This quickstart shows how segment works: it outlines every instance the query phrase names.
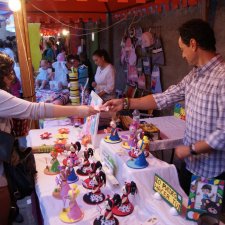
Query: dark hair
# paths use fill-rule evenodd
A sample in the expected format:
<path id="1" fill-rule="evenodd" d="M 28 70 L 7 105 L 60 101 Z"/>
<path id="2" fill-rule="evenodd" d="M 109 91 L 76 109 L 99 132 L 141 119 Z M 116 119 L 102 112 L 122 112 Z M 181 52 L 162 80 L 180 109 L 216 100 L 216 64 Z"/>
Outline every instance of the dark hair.
<path id="1" fill-rule="evenodd" d="M 179 31 L 181 39 L 182 39 L 183 43 L 189 46 L 190 42 L 190 39 L 195 39 L 199 47 L 204 50 L 214 52 L 216 51 L 216 47 L 215 46 L 216 42 L 213 29 L 211 28 L 209 24 L 201 19 L 192 19 L 181 25 L 181 27 L 179 27 Z"/>
<path id="2" fill-rule="evenodd" d="M 212 189 L 211 185 L 207 184 L 204 184 L 201 189 L 206 189 L 210 191 L 212 190 Z"/>
<path id="3" fill-rule="evenodd" d="M 111 62 L 108 52 L 104 49 L 99 49 L 95 51 L 92 55 L 93 56 L 104 57 L 104 59 L 107 63 L 111 63 Z"/>
<path id="4" fill-rule="evenodd" d="M 75 56 L 73 54 L 69 54 L 66 59 L 68 63 L 69 62 L 72 60 L 75 60 Z"/>
<path id="5" fill-rule="evenodd" d="M 12 73 L 14 73 L 13 69 L 14 63 L 14 61 L 7 55 L 1 52 L 0 53 L 0 89 L 7 90 L 7 87 L 5 82 L 4 81 L 4 77 L 12 75 Z"/>

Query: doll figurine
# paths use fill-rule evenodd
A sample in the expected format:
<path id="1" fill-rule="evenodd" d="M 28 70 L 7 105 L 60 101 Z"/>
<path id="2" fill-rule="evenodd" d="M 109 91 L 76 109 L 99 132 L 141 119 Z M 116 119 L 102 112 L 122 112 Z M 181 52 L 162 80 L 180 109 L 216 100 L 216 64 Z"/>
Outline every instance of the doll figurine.
<path id="1" fill-rule="evenodd" d="M 68 223 L 74 223 L 84 218 L 84 214 L 81 210 L 77 203 L 76 199 L 80 192 L 76 184 L 73 184 L 71 190 L 69 190 L 68 194 L 69 204 L 68 208 L 62 210 L 59 217 L 63 222 Z"/>
<path id="2" fill-rule="evenodd" d="M 110 136 L 107 136 L 103 139 L 108 143 L 117 143 L 121 142 L 121 139 L 118 134 L 118 130 L 116 126 L 117 126 L 116 123 L 115 119 L 114 121 L 113 119 L 110 123 L 110 128 L 111 126 L 110 131 Z"/>
<path id="3" fill-rule="evenodd" d="M 93 181 L 93 187 L 92 191 L 84 195 L 83 198 L 84 202 L 91 205 L 96 205 L 104 201 L 105 197 L 105 196 L 101 191 L 101 187 L 106 184 L 106 177 L 104 172 L 102 171 L 101 171 L 96 175 L 94 176 Z"/>
<path id="4" fill-rule="evenodd" d="M 115 217 L 114 216 L 112 210 L 113 208 L 119 206 L 121 203 L 121 199 L 119 195 L 117 194 L 115 194 L 111 200 L 109 197 L 105 200 L 105 207 L 104 214 L 102 215 L 100 215 L 100 217 L 95 219 L 93 224 L 96 225 L 109 225 L 107 224 L 114 225 L 118 225 L 119 223 L 118 219 Z"/>
<path id="5" fill-rule="evenodd" d="M 73 159 L 71 158 L 70 157 L 67 161 L 67 165 L 66 169 L 68 174 L 67 181 L 69 184 L 72 183 L 74 183 L 78 181 L 79 179 L 79 177 L 77 176 L 73 167 L 74 166 L 73 163 Z"/>
<path id="6" fill-rule="evenodd" d="M 89 189 L 93 189 L 94 185 L 94 183 L 93 179 L 96 174 L 97 174 L 97 170 L 101 170 L 102 169 L 102 165 L 100 161 L 97 161 L 95 164 L 95 162 L 91 164 L 91 171 L 90 171 L 88 176 L 90 176 L 82 182 L 83 187 Z"/>
<path id="7" fill-rule="evenodd" d="M 81 148 L 81 146 L 80 142 L 76 142 L 75 144 L 71 143 L 70 149 L 70 153 L 68 157 L 67 158 L 63 160 L 63 165 L 67 166 L 65 165 L 67 165 L 67 161 L 69 158 L 72 159 L 73 163 L 73 166 L 76 166 L 80 164 L 80 161 L 77 155 Z"/>
<path id="8" fill-rule="evenodd" d="M 67 182 L 67 178 L 69 174 L 68 175 L 69 170 L 68 172 L 64 166 L 60 168 L 60 174 L 57 175 L 55 179 L 56 181 L 57 186 L 54 190 L 52 194 L 55 198 L 60 199 L 65 199 L 65 196 L 66 198 L 68 192 L 70 189 L 70 187 L 68 183 Z"/>
<path id="9" fill-rule="evenodd" d="M 147 136 L 143 136 L 141 140 L 139 140 L 137 144 L 138 152 L 136 153 L 137 157 L 138 158 L 128 160 L 126 164 L 127 164 L 127 166 L 131 168 L 138 169 L 146 168 L 148 165 L 148 163 L 146 159 L 145 152 L 148 149 L 149 145 L 149 140 Z"/>
<path id="10" fill-rule="evenodd" d="M 130 133 L 127 141 L 125 141 L 122 143 L 122 147 L 129 150 L 135 148 L 136 148 L 138 140 L 137 137 L 137 126 L 136 128 L 135 124 L 131 124 L 129 127 L 129 131 Z"/>
<path id="11" fill-rule="evenodd" d="M 134 209 L 134 208 L 133 204 L 129 201 L 129 197 L 128 199 L 129 194 L 131 194 L 133 195 L 137 193 L 137 187 L 135 183 L 136 182 L 131 181 L 130 183 L 125 182 L 125 184 L 122 191 L 123 193 L 121 199 L 121 204 L 119 206 L 117 205 L 113 207 L 112 211 L 114 215 L 121 216 L 126 216 L 132 213 Z"/>
<path id="12" fill-rule="evenodd" d="M 44 171 L 45 174 L 50 175 L 55 175 L 59 173 L 60 172 L 59 168 L 58 168 L 60 164 L 59 163 L 58 158 L 57 160 L 58 153 L 55 151 L 51 151 L 50 155 L 51 155 L 52 158 L 50 162 L 51 165 L 49 169 L 49 165 L 48 167 L 47 165 Z"/>
<path id="13" fill-rule="evenodd" d="M 94 153 L 92 148 L 88 148 L 88 150 L 84 151 L 84 161 L 82 165 L 78 170 L 77 168 L 77 174 L 83 176 L 87 176 L 89 173 L 91 171 L 89 158 L 92 156 L 93 156 Z"/>

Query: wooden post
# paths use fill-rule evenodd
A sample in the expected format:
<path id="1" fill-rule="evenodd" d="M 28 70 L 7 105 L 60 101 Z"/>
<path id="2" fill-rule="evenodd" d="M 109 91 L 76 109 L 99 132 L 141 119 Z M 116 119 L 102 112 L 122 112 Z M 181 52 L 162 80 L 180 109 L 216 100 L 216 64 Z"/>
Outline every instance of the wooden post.
<path id="1" fill-rule="evenodd" d="M 34 83 L 33 70 L 32 66 L 30 48 L 28 31 L 27 20 L 25 4 L 25 0 L 21 0 L 21 10 L 17 12 L 14 12 L 14 16 L 16 35 L 17 41 L 18 55 L 21 73 L 21 77 L 22 85 L 23 96 L 25 100 L 34 101 L 35 101 Z"/>

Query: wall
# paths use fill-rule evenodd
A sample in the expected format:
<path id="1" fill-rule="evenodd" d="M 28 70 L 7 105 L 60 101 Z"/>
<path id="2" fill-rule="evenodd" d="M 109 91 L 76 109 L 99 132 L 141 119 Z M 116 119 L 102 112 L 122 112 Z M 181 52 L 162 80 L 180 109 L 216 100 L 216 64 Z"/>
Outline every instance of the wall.
<path id="1" fill-rule="evenodd" d="M 191 68 L 186 62 L 186 61 L 182 59 L 180 50 L 178 46 L 178 33 L 177 29 L 182 23 L 190 19 L 195 18 L 202 18 L 202 5 L 197 5 L 199 6 L 194 7 L 165 12 L 161 14 L 143 16 L 137 24 L 141 26 L 142 28 L 147 29 L 152 26 L 161 26 L 161 35 L 164 48 L 166 62 L 165 66 L 161 66 L 161 78 L 163 90 L 166 90 L 169 86 L 178 82 L 188 73 Z M 117 78 L 116 85 L 118 89 L 124 89 L 126 82 L 125 78 L 123 74 L 122 69 L 120 62 L 120 53 L 121 49 L 120 45 L 122 37 L 126 28 L 128 27 L 131 22 L 131 19 L 123 22 L 117 25 L 113 29 L 113 56 L 114 54 L 113 62 L 117 72 Z M 217 11 L 216 12 L 214 26 L 217 42 L 217 48 L 218 52 L 222 54 L 225 59 L 225 34 L 224 30 L 225 14 L 225 1 L 218 1 Z M 101 40 L 100 45 L 101 47 L 108 48 L 107 44 L 107 40 L 103 38 L 105 36 L 105 32 L 101 32 L 100 39 Z M 171 113 L 171 110 L 163 112 L 164 114 Z"/>

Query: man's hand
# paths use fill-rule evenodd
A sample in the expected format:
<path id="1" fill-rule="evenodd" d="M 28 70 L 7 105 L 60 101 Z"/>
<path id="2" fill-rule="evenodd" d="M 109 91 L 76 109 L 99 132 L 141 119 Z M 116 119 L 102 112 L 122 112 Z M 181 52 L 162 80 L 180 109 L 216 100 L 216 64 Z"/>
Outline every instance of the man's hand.
<path id="1" fill-rule="evenodd" d="M 175 154 L 179 159 L 183 159 L 191 155 L 190 152 L 190 148 L 191 147 L 182 145 L 177 147 L 176 146 L 175 153 Z"/>
<path id="2" fill-rule="evenodd" d="M 123 99 L 114 99 L 107 101 L 103 106 L 104 108 L 108 108 L 109 110 L 110 111 L 115 112 L 119 111 L 123 109 Z"/>
<path id="3" fill-rule="evenodd" d="M 83 105 L 82 106 L 78 106 L 79 108 L 79 117 L 81 117 L 81 118 L 93 115 L 99 113 L 99 111 L 95 109 L 91 106 L 87 106 Z"/>

